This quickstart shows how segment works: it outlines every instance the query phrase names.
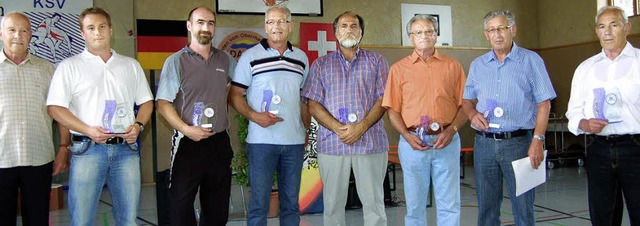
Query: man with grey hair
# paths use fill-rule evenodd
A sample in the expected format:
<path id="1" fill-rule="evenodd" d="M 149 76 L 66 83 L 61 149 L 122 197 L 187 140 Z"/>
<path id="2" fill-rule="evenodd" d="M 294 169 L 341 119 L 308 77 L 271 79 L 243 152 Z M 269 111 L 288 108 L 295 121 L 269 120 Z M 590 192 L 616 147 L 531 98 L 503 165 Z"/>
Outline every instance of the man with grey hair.
<path id="1" fill-rule="evenodd" d="M 293 28 L 290 9 L 276 5 L 267 9 L 265 15 L 265 31 L 268 37 L 242 54 L 235 71 L 229 96 L 229 101 L 236 111 L 250 120 L 246 142 L 246 150 L 249 167 L 249 181 L 252 193 L 247 217 L 248 225 L 267 225 L 270 195 L 272 189 L 274 170 L 278 173 L 278 184 L 280 204 L 280 225 L 296 226 L 300 224 L 300 213 L 298 199 L 299 194 L 306 132 L 305 127 L 308 127 L 310 118 L 305 104 L 301 102 L 300 93 L 308 72 L 308 60 L 305 53 L 291 44 L 288 40 Z M 246 101 L 243 96 L 246 91 Z"/>
<path id="2" fill-rule="evenodd" d="M 55 156 L 52 135 L 52 118 L 48 115 L 45 101 L 54 69 L 53 65 L 45 60 L 29 54 L 28 49 L 32 31 L 28 17 L 22 13 L 12 12 L 4 16 L 0 24 L 0 36 L 3 44 L 0 56 L 0 91 L 0 141 L 0 198 L 0 225 L 16 225 L 18 194 L 20 190 L 22 225 L 48 225 L 50 196 L 52 176 L 65 171 L 68 165 L 70 135 L 67 129 L 60 127 L 60 144 L 59 152 Z"/>
<path id="3" fill-rule="evenodd" d="M 529 156 L 532 168 L 545 167 L 542 163 L 545 157 L 543 151 L 547 123 L 550 110 L 550 100 L 556 96 L 543 61 L 539 55 L 529 50 L 517 46 L 513 40 L 517 30 L 514 14 L 507 10 L 497 10 L 488 13 L 484 18 L 484 34 L 492 47 L 491 51 L 475 59 L 471 64 L 464 92 L 463 109 L 476 133 L 474 149 L 474 165 L 478 198 L 478 225 L 500 225 L 500 207 L 503 199 L 503 179 L 511 202 L 516 225 L 535 225 L 534 207 L 535 189 L 532 189 L 516 197 L 515 177 L 511 162 Z"/>
<path id="4" fill-rule="evenodd" d="M 437 21 L 432 16 L 416 15 L 406 25 L 409 38 L 414 46 L 414 52 L 391 66 L 382 104 L 387 110 L 392 126 L 401 134 L 398 146 L 399 157 L 403 168 L 404 187 L 407 210 L 405 221 L 406 226 L 427 225 L 426 208 L 430 181 L 432 177 L 434 187 L 437 210 L 437 225 L 460 225 L 460 152 L 461 144 L 457 130 L 468 120 L 460 109 L 466 78 L 461 64 L 453 58 L 438 52 L 435 47 L 437 40 Z M 409 84 L 421 84 L 415 86 Z"/>
<path id="5" fill-rule="evenodd" d="M 340 43 L 338 51 L 329 54 L 317 59 L 312 65 L 302 93 L 308 102 L 309 111 L 321 125 L 318 132 L 318 154 L 318 162 L 323 185 L 323 196 L 324 212 L 323 221 L 325 226 L 345 226 L 345 210 L 349 177 L 352 169 L 355 179 L 358 195 L 363 205 L 364 226 L 379 226 L 388 224 L 384 208 L 383 181 L 386 173 L 388 142 L 382 119 L 385 109 L 381 106 L 384 88 L 389 68 L 387 61 L 379 54 L 358 47 L 364 31 L 364 21 L 362 17 L 349 11 L 336 17 L 333 24 L 336 37 Z"/>
<path id="6" fill-rule="evenodd" d="M 202 6 L 193 8 L 189 13 L 186 27 L 189 32 L 189 44 L 182 49 L 168 57 L 164 64 L 156 97 L 158 111 L 175 130 L 171 142 L 171 174 L 169 190 L 170 224 L 176 226 L 197 225 L 194 203 L 196 195 L 199 191 L 201 209 L 199 225 L 226 225 L 228 220 L 231 179 L 231 160 L 233 155 L 227 130 L 229 126 L 227 102 L 228 83 L 235 69 L 235 60 L 226 52 L 212 46 L 211 41 L 215 33 L 216 15 L 211 9 Z"/>
<path id="7" fill-rule="evenodd" d="M 623 201 L 627 206 L 631 225 L 640 225 L 640 168 L 638 164 L 640 156 L 640 119 L 637 115 L 640 110 L 640 55 L 640 49 L 634 47 L 626 39 L 632 29 L 623 9 L 613 6 L 607 6 L 599 9 L 595 18 L 596 22 L 595 30 L 603 50 L 581 63 L 574 73 L 566 116 L 569 120 L 568 129 L 575 135 L 586 134 L 592 145 L 587 146 L 586 165 L 588 184 L 589 207 L 591 223 L 596 226 L 607 225 L 621 225 L 623 210 Z"/>

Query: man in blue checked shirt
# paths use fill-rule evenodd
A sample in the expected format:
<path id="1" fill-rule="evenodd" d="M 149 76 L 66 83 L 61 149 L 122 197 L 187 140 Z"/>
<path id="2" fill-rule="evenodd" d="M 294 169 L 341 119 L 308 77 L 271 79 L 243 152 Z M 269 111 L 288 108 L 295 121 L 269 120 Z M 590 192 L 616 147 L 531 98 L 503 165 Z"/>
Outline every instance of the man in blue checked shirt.
<path id="1" fill-rule="evenodd" d="M 497 10 L 488 13 L 484 18 L 484 34 L 492 47 L 491 51 L 475 59 L 470 66 L 463 97 L 463 108 L 476 132 L 474 151 L 474 164 L 478 197 L 478 225 L 500 225 L 500 207 L 503 195 L 503 178 L 511 201 L 516 225 L 534 225 L 535 221 L 533 208 L 535 188 L 519 196 L 515 195 L 515 177 L 511 162 L 529 156 L 531 160 L 531 166 L 537 169 L 545 157 L 543 153 L 544 137 L 550 110 L 550 100 L 556 97 L 543 61 L 535 52 L 517 46 L 513 40 L 517 30 L 514 14 L 507 10 Z"/>
<path id="2" fill-rule="evenodd" d="M 387 225 L 383 197 L 383 182 L 386 172 L 388 144 L 387 136 L 381 118 L 386 110 L 381 105 L 389 68 L 387 61 L 379 54 L 359 48 L 364 29 L 364 21 L 362 17 L 352 12 L 345 12 L 335 19 L 333 25 L 336 36 L 340 44 L 339 50 L 319 58 L 313 63 L 301 95 L 308 99 L 308 109 L 320 124 L 318 136 L 318 163 L 323 184 L 324 226 L 346 226 L 344 217 L 350 169 L 353 168 L 358 194 L 363 206 L 364 225 L 371 226 Z"/>

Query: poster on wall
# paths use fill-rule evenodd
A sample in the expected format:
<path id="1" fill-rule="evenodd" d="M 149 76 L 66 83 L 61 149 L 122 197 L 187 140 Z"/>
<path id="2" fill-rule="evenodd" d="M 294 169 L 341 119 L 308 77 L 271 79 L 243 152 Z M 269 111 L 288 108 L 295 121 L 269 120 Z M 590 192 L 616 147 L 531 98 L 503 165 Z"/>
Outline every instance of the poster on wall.
<path id="1" fill-rule="evenodd" d="M 0 4 L 0 19 L 6 14 L 12 12 L 21 12 L 28 16 L 31 22 L 32 34 L 29 49 L 30 53 L 56 64 L 65 59 L 83 51 L 85 45 L 80 33 L 78 18 L 82 10 L 93 6 L 93 1 L 75 0 L 35 0 L 31 1 L 23 0 L 2 0 Z M 2 43 L 0 43 L 0 48 L 2 47 Z"/>
<path id="2" fill-rule="evenodd" d="M 410 40 L 407 32 L 406 25 L 410 20 L 413 16 L 420 15 L 426 15 L 431 16 L 435 18 L 438 24 L 438 36 L 436 46 L 453 46 L 452 37 L 452 23 L 451 6 L 437 5 L 413 4 L 409 4 L 401 3 L 402 21 L 402 46 L 411 46 L 412 44 Z"/>
<path id="3" fill-rule="evenodd" d="M 293 15 L 300 16 L 304 16 L 323 17 L 323 7 L 322 0 L 216 0 L 216 12 L 220 14 L 255 14 L 264 15 L 264 13 L 269 6 L 278 5 L 282 5 L 288 7 Z"/>

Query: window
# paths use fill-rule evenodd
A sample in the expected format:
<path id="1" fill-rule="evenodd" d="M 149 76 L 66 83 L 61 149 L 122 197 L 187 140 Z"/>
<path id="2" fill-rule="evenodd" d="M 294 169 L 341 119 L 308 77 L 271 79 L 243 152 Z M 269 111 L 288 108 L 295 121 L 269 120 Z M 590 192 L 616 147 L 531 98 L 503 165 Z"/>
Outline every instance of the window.
<path id="1" fill-rule="evenodd" d="M 620 7 L 625 10 L 626 16 L 629 16 L 627 17 L 638 15 L 639 1 L 640 0 L 606 0 L 609 2 L 606 4 Z"/>

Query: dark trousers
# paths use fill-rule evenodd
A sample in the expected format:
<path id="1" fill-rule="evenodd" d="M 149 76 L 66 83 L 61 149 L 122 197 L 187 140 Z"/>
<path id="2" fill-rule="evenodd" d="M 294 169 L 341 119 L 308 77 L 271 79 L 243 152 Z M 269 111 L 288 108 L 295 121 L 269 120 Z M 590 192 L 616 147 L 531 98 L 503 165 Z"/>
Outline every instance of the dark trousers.
<path id="1" fill-rule="evenodd" d="M 621 225 L 623 206 L 623 196 L 628 210 L 631 225 L 640 225 L 640 136 L 637 135 L 631 138 L 615 140 L 608 140 L 602 137 L 592 136 L 588 138 L 593 142 L 587 147 L 586 166 L 588 182 L 588 192 L 590 216 L 592 225 L 599 226 Z"/>
<path id="2" fill-rule="evenodd" d="M 171 225 L 178 226 L 197 226 L 194 209 L 194 200 L 199 188 L 200 190 L 200 226 L 219 225 L 224 226 L 228 221 L 231 178 L 231 170 L 230 166 L 233 153 L 227 132 L 221 132 L 201 141 L 195 142 L 185 136 L 180 139 L 178 149 L 174 154 L 172 163 L 169 193 L 170 219 Z"/>
<path id="3" fill-rule="evenodd" d="M 48 225 L 49 211 L 49 205 L 52 179 L 53 161 L 44 165 L 38 166 L 24 166 L 0 169 L 0 225 L 5 226 L 15 226 L 17 223 L 17 198 L 19 189 L 21 196 L 21 201 L 22 225 L 28 226 L 33 225 L 37 226 L 42 225 Z"/>

